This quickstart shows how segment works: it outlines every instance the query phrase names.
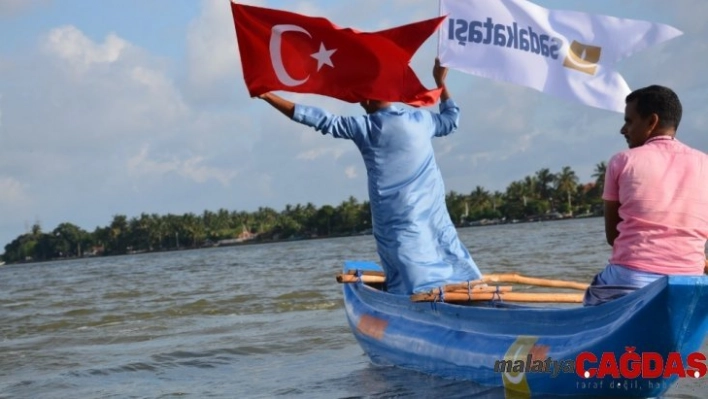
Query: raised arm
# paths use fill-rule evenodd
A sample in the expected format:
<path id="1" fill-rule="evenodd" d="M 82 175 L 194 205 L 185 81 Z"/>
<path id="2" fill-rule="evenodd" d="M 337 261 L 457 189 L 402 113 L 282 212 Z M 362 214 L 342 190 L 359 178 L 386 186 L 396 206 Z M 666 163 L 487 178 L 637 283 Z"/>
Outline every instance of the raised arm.
<path id="1" fill-rule="evenodd" d="M 459 108 L 452 99 L 449 91 L 446 85 L 446 79 L 448 68 L 442 66 L 436 57 L 433 69 L 433 76 L 438 87 L 442 89 L 440 107 L 440 114 L 433 114 L 434 132 L 434 136 L 439 137 L 445 136 L 453 132 L 457 129 L 459 121 Z"/>
<path id="2" fill-rule="evenodd" d="M 262 99 L 271 105 L 276 109 L 291 119 L 293 118 L 295 107 L 294 103 L 279 96 L 275 94 L 268 92 L 257 97 Z"/>
<path id="3" fill-rule="evenodd" d="M 433 70 L 433 76 L 437 87 L 443 89 L 440 98 L 441 102 L 444 102 L 451 98 L 451 96 L 445 82 L 448 70 L 449 68 L 441 66 L 439 58 L 436 58 Z"/>
<path id="4" fill-rule="evenodd" d="M 351 139 L 355 141 L 360 140 L 365 134 L 365 120 L 362 118 L 337 116 L 317 107 L 306 106 L 294 103 L 270 92 L 257 96 L 294 121 L 309 126 L 325 134 L 329 134 L 336 138 L 342 138 Z"/>

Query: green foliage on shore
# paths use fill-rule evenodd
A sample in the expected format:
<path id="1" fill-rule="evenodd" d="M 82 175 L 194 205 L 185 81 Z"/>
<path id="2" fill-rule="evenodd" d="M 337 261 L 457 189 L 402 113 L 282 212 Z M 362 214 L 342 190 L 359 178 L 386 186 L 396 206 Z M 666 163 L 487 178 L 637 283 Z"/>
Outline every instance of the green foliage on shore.
<path id="1" fill-rule="evenodd" d="M 124 215 L 115 215 L 109 226 L 97 227 L 92 233 L 70 223 L 62 223 L 50 232 L 43 232 L 39 223 L 34 224 L 30 231 L 19 236 L 6 246 L 2 260 L 8 263 L 89 256 L 159 251 L 251 242 L 351 235 L 371 232 L 371 214 L 368 200 L 360 203 L 354 196 L 335 207 L 326 204 L 319 208 L 310 203 L 303 205 L 288 205 L 280 212 L 268 207 L 263 207 L 254 212 L 232 211 L 221 209 L 215 212 L 206 210 L 200 215 L 189 213 L 182 215 L 143 214 L 129 219 Z M 450 192 L 446 195 L 446 202 L 452 221 L 458 226 L 503 223 L 518 221 L 554 219 L 581 215 L 600 214 L 602 210 L 602 193 L 606 163 L 596 164 L 593 182 L 581 185 L 574 171 L 568 165 L 556 174 L 545 168 L 508 185 L 505 192 L 489 192 L 479 185 L 469 194 Z"/>

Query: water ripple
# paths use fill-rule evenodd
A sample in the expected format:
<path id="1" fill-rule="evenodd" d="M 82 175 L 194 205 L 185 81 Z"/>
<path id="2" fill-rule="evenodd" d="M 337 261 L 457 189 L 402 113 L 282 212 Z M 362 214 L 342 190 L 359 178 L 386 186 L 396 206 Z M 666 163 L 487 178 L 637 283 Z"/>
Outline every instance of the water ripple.
<path id="1" fill-rule="evenodd" d="M 222 248 L 5 266 L 0 271 L 0 398 L 149 398 L 318 397 L 322 398 L 445 397 L 500 398 L 499 392 L 467 383 L 446 381 L 401 370 L 372 368 L 352 335 L 344 314 L 341 286 L 333 280 L 346 259 L 377 260 L 372 236 L 353 237 Z M 484 273 L 516 272 L 536 276 L 587 281 L 604 266 L 609 256 L 601 218 L 460 229 L 460 235 Z M 686 399 L 708 398 L 704 381 L 682 381 L 667 397 Z"/>

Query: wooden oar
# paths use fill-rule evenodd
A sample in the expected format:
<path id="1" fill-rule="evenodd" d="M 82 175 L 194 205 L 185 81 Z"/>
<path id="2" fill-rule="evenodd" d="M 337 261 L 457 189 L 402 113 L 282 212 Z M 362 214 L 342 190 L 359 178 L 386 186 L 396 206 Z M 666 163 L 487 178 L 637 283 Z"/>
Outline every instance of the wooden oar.
<path id="1" fill-rule="evenodd" d="M 537 286 L 559 288 L 567 288 L 581 290 L 586 290 L 590 284 L 561 280 L 556 280 L 540 278 L 535 278 L 527 277 L 516 274 L 491 274 L 489 275 L 484 275 L 482 280 L 486 282 L 507 283 L 511 283 L 531 285 Z"/>
<path id="2" fill-rule="evenodd" d="M 498 292 L 503 293 L 512 291 L 513 287 L 511 286 L 492 286 L 478 284 L 476 285 L 472 285 L 468 288 L 465 284 L 464 288 L 447 286 L 443 286 L 444 292 L 462 293 L 465 294 L 470 291 L 473 292 L 487 292 L 491 293 Z M 371 283 L 384 283 L 386 279 L 382 276 L 375 276 L 363 275 L 360 277 L 348 274 L 341 274 L 336 277 L 338 283 L 354 283 L 358 282 Z M 439 288 L 431 291 L 429 294 L 439 294 Z"/>
<path id="3" fill-rule="evenodd" d="M 365 274 L 359 277 L 355 275 L 351 274 L 340 274 L 336 276 L 337 283 L 354 283 L 358 282 L 369 283 L 385 283 L 385 276 L 369 275 Z"/>
<path id="4" fill-rule="evenodd" d="M 512 286 L 486 286 L 485 281 L 488 275 L 482 280 L 475 280 L 468 283 L 451 284 L 441 287 L 444 293 L 442 297 L 445 302 L 489 301 L 494 299 L 513 302 L 558 303 L 582 303 L 583 294 L 563 293 L 512 293 Z M 357 276 L 353 274 L 339 274 L 336 279 L 340 283 L 353 283 L 357 282 L 372 283 L 385 283 L 385 277 L 378 275 L 367 275 Z M 555 283 L 559 280 L 551 280 L 528 278 L 516 275 L 489 275 L 494 280 L 514 280 L 508 282 L 518 282 L 524 284 L 531 284 L 528 280 L 542 280 L 541 283 Z M 436 288 L 427 293 L 413 294 L 410 299 L 415 302 L 441 301 L 440 288 Z M 560 288 L 574 288 L 563 284 Z M 580 284 L 566 281 L 560 281 L 561 283 Z M 556 287 L 558 285 L 550 285 Z"/>
<path id="5" fill-rule="evenodd" d="M 582 303 L 584 293 L 532 293 L 504 292 L 500 293 L 482 292 L 474 292 L 470 293 L 464 292 L 445 292 L 442 299 L 439 294 L 433 293 L 429 293 L 413 294 L 410 299 L 414 302 L 431 302 L 435 301 L 454 302 L 482 301 L 499 300 L 510 302 L 545 303 Z"/>
<path id="6" fill-rule="evenodd" d="M 445 285 L 442 288 L 444 292 L 465 291 L 470 287 L 473 287 L 482 285 L 486 285 L 486 282 L 482 279 L 478 280 L 471 280 L 467 282 L 461 283 L 457 283 Z M 432 290 L 431 292 L 436 292 L 436 290 Z"/>
<path id="7" fill-rule="evenodd" d="M 465 290 L 470 286 L 474 286 L 487 283 L 512 283 L 557 288 L 565 288 L 581 290 L 586 290 L 590 284 L 563 280 L 557 280 L 527 277 L 516 274 L 491 274 L 485 275 L 479 280 L 473 280 L 463 283 L 449 284 L 444 286 L 444 292 L 450 291 Z M 385 277 L 382 272 L 371 271 L 364 271 L 361 279 L 355 278 L 356 271 L 349 271 L 345 274 L 341 274 L 337 276 L 338 283 L 349 283 L 361 281 L 365 283 L 381 283 L 385 282 Z"/>
<path id="8" fill-rule="evenodd" d="M 358 275 L 356 274 L 360 273 L 363 275 L 380 276 L 385 276 L 385 274 L 383 271 L 365 270 L 349 270 L 344 274 L 353 275 Z"/>

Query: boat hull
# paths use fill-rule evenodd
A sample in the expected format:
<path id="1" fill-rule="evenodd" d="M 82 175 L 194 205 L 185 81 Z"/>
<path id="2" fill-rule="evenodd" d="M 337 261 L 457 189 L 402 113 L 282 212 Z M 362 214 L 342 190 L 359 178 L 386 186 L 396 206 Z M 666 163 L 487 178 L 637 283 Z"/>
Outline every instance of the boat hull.
<path id="1" fill-rule="evenodd" d="M 670 352 L 678 352 L 684 361 L 688 355 L 699 350 L 708 330 L 708 277 L 669 276 L 627 296 L 597 307 L 556 308 L 517 306 L 500 303 L 488 303 L 472 306 L 426 302 L 411 302 L 407 296 L 392 295 L 360 283 L 344 284 L 343 291 L 347 317 L 354 335 L 365 352 L 375 364 L 397 366 L 447 378 L 473 381 L 483 385 L 500 387 L 527 396 L 551 395 L 645 397 L 658 396 L 667 391 L 677 379 L 677 375 L 655 378 L 624 378 L 620 375 L 586 378 L 575 372 L 575 360 L 582 353 L 595 354 L 597 361 L 584 363 L 588 368 L 599 366 L 602 354 L 612 354 L 617 361 L 629 350 L 639 353 L 659 353 L 665 360 Z M 378 269 L 378 265 L 362 262 L 346 262 L 345 271 Z"/>

